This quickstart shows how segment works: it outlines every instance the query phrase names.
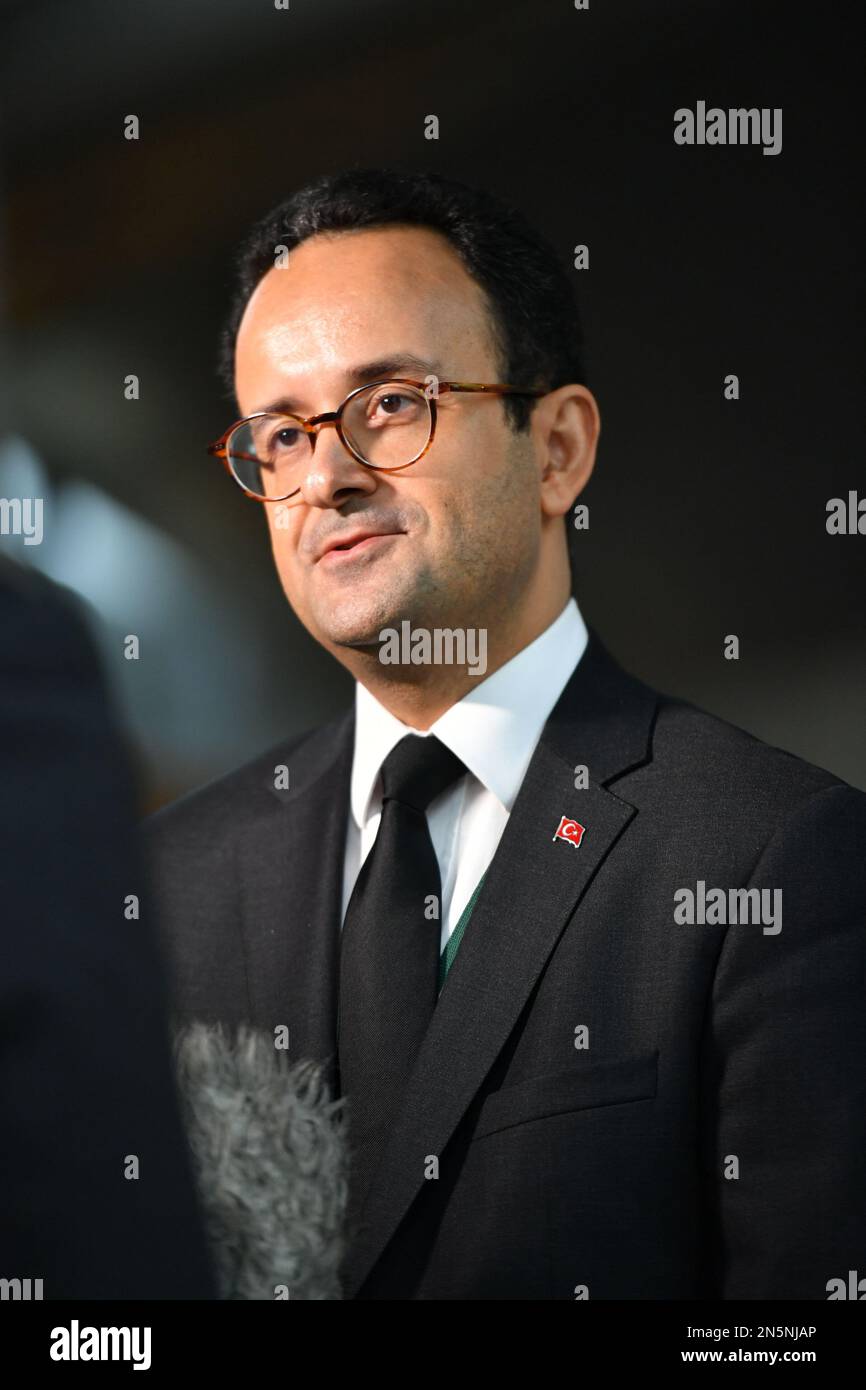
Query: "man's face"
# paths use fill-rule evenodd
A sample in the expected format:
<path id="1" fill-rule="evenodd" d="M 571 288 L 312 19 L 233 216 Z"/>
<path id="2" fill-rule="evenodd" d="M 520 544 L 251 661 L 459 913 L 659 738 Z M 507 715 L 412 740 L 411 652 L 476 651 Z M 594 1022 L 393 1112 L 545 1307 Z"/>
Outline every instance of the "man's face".
<path id="1" fill-rule="evenodd" d="M 408 619 L 414 627 L 484 627 L 504 620 L 538 562 L 540 532 L 539 473 L 531 435 L 510 432 L 500 397 L 449 393 L 439 397 L 435 438 L 424 458 L 400 473 L 367 469 L 345 450 L 332 426 L 323 427 L 293 505 L 265 504 L 273 551 L 282 586 L 294 610 L 314 637 L 339 656 L 344 648 L 378 646 L 380 631 Z M 427 228 L 397 226 L 312 237 L 290 253 L 286 268 L 272 268 L 259 283 L 246 308 L 236 343 L 236 392 L 243 416 L 291 399 L 286 408 L 303 417 L 336 409 L 349 391 L 362 383 L 353 373 L 359 366 L 388 360 L 390 369 L 363 378 L 369 381 L 395 376 L 492 383 L 499 380 L 483 294 L 445 239 Z M 385 534 L 346 549 L 323 551 L 327 543 L 366 530 Z"/>

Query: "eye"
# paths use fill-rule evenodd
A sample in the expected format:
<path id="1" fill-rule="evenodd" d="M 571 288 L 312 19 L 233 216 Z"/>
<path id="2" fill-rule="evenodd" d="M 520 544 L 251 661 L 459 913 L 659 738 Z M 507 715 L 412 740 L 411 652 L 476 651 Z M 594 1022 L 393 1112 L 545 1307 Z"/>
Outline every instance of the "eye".
<path id="1" fill-rule="evenodd" d="M 419 408 L 419 401 L 413 392 L 394 389 L 390 389 L 374 395 L 370 401 L 368 411 L 368 419 L 372 422 L 386 423 L 398 420 L 405 421 L 416 418 Z"/>
<path id="2" fill-rule="evenodd" d="M 294 426 L 284 426 L 275 430 L 269 435 L 267 443 L 267 451 L 270 455 L 281 450 L 285 451 L 297 447 L 303 431 Z"/>

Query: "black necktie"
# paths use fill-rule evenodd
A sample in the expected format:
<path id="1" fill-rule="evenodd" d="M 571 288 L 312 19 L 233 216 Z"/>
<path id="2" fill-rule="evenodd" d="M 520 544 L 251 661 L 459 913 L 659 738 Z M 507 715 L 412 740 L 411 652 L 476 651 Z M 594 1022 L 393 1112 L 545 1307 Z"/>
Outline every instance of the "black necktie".
<path id="1" fill-rule="evenodd" d="M 350 1181 L 350 1212 L 357 1211 L 379 1159 L 436 1003 L 441 931 L 441 877 L 427 822 L 426 807 L 466 771 L 462 762 L 434 736 L 406 735 L 392 751 L 381 767 L 382 812 L 376 840 L 362 867 L 349 902 L 341 936 L 338 1047 L 341 1093 L 347 1097 L 351 1164 Z"/>

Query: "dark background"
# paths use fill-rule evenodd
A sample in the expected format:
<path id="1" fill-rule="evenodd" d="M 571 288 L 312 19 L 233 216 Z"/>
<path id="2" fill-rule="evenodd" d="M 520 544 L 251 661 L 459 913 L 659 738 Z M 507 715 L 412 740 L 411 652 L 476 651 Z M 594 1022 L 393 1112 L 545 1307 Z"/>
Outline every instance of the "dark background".
<path id="1" fill-rule="evenodd" d="M 860 7 L 726 0 L 602 3 L 577 13 L 570 0 L 480 0 L 412 5 L 385 0 L 293 0 L 287 13 L 265 0 L 62 0 L 0 4 L 4 298 L 0 494 L 45 496 L 45 540 L 39 548 L 0 536 L 2 548 L 76 589 L 89 604 L 141 766 L 143 802 L 151 808 L 343 707 L 352 682 L 299 627 L 275 578 L 261 507 L 245 498 L 203 449 L 236 415 L 215 379 L 216 338 L 226 312 L 236 245 L 254 219 L 310 176 L 357 164 L 439 170 L 514 200 L 570 262 L 575 243 L 590 245 L 590 271 L 574 272 L 588 344 L 589 379 L 604 421 L 596 475 L 586 492 L 591 529 L 577 537 L 578 596 L 585 616 L 630 670 L 866 787 L 863 537 L 826 534 L 826 501 L 866 487 L 862 457 L 862 224 L 855 210 L 862 174 Z M 676 147 L 672 113 L 701 99 L 711 107 L 783 107 L 783 152 L 770 158 L 758 147 Z M 723 659 L 725 634 L 741 637 L 740 661 Z M 123 637 L 140 637 L 140 661 L 123 660 Z M 723 378 L 739 375 L 741 400 L 724 401 Z M 140 375 L 141 400 L 124 400 L 126 374 Z M 128 113 L 142 122 L 139 142 L 122 137 Z M 439 116 L 440 140 L 424 139 L 424 118 Z"/>

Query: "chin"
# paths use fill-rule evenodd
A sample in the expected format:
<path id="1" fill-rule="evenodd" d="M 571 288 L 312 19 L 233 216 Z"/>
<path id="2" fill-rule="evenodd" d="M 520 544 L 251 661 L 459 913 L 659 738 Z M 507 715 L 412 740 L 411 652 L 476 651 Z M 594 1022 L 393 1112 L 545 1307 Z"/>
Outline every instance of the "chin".
<path id="1" fill-rule="evenodd" d="M 322 596 L 312 607 L 313 633 L 322 641 L 338 646 L 361 648 L 380 645 L 382 630 L 388 628 L 399 628 L 402 620 L 411 616 L 417 605 L 413 603 L 411 589 L 407 586 L 405 594 L 396 594 L 392 585 L 387 593 L 381 590 L 365 592 L 360 584 L 353 591 L 340 596 Z"/>
<path id="2" fill-rule="evenodd" d="M 385 608 L 370 611 L 365 604 L 362 609 L 358 605 L 342 606 L 330 610 L 317 619 L 311 631 L 320 642 L 333 646 L 355 648 L 378 647 L 381 641 L 380 634 L 382 629 L 395 624 L 399 626 L 399 619 L 391 621 Z"/>

